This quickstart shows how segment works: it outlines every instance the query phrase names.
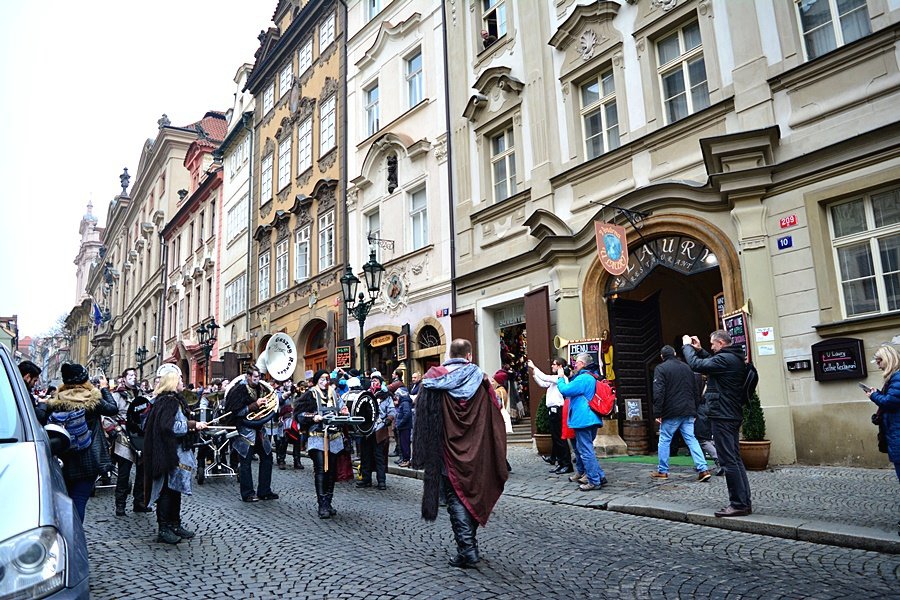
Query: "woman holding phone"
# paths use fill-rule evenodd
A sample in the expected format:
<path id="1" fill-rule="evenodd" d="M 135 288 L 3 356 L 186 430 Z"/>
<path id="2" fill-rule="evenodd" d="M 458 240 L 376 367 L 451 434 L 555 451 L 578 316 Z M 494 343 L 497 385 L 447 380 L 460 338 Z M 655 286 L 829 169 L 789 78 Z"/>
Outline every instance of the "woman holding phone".
<path id="1" fill-rule="evenodd" d="M 893 346 L 883 345 L 876 350 L 874 358 L 876 364 L 884 374 L 882 389 L 870 388 L 866 391 L 867 396 L 879 407 L 876 416 L 881 418 L 881 423 L 875 423 L 883 426 L 886 434 L 889 460 L 894 464 L 898 478 L 900 482 L 900 354 Z"/>

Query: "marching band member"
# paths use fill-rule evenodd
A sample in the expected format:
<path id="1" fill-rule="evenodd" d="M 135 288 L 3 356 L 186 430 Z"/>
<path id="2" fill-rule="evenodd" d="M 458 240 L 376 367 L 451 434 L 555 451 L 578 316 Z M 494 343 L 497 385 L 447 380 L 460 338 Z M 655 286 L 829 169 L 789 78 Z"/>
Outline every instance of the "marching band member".
<path id="1" fill-rule="evenodd" d="M 155 391 L 156 395 L 154 405 L 147 418 L 144 457 L 146 468 L 147 485 L 150 489 L 149 505 L 157 501 L 158 542 L 176 544 L 182 539 L 194 538 L 195 533 L 182 527 L 180 512 L 182 494 L 192 495 L 191 476 L 197 466 L 193 452 L 192 437 L 187 434 L 205 429 L 206 423 L 187 419 L 191 411 L 181 393 L 184 387 L 180 371 L 173 365 L 163 365 L 160 369 L 163 374 Z"/>
<path id="2" fill-rule="evenodd" d="M 272 468 L 273 464 L 272 447 L 268 437 L 263 434 L 263 425 L 250 422 L 246 419 L 247 415 L 256 411 L 264 406 L 264 389 L 260 382 L 260 371 L 255 367 L 249 367 L 246 372 L 245 378 L 231 389 L 226 398 L 225 411 L 231 413 L 231 421 L 237 428 L 239 434 L 232 442 L 232 448 L 239 454 L 239 476 L 241 497 L 244 502 L 278 499 L 279 495 L 271 491 Z M 254 451 L 259 457 L 258 487 L 254 494 L 252 474 L 252 458 Z"/>
<path id="3" fill-rule="evenodd" d="M 142 406 L 133 405 L 141 395 L 140 390 L 137 386 L 137 378 L 135 368 L 129 367 L 122 372 L 123 387 L 115 393 L 118 410 L 117 420 L 119 427 L 125 429 L 125 435 L 120 434 L 114 446 L 113 452 L 117 467 L 117 477 L 115 491 L 115 513 L 117 517 L 125 516 L 125 508 L 129 493 L 133 492 L 133 513 L 153 512 L 144 503 L 144 481 L 143 462 L 140 454 L 143 438 L 142 425 L 139 421 L 142 412 L 147 408 L 146 403 Z M 130 478 L 132 465 L 136 466 L 134 486 L 132 490 Z"/>
<path id="4" fill-rule="evenodd" d="M 349 412 L 341 398 L 337 397 L 331 384 L 328 370 L 320 369 L 313 376 L 314 386 L 303 395 L 294 407 L 294 418 L 300 418 L 302 424 L 308 428 L 307 452 L 314 464 L 314 478 L 318 504 L 318 517 L 326 520 L 337 513 L 332 504 L 338 455 L 344 448 L 342 432 L 340 428 L 327 426 L 324 415 L 331 414 L 349 415 Z M 329 468 L 325 470 L 326 452 Z"/>

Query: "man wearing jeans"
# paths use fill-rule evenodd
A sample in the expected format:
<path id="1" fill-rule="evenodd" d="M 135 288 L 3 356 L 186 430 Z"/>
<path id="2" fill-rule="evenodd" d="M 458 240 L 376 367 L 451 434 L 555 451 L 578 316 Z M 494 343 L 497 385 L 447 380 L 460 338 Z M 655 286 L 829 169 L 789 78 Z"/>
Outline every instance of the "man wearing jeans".
<path id="1" fill-rule="evenodd" d="M 689 366 L 677 359 L 674 348 L 665 344 L 660 353 L 663 362 L 655 367 L 653 382 L 653 406 L 660 428 L 658 451 L 658 470 L 651 472 L 651 477 L 658 479 L 668 479 L 670 447 L 674 433 L 679 430 L 691 454 L 698 476 L 698 481 L 708 481 L 711 477 L 702 451 L 694 433 L 694 422 L 699 401 L 699 393 L 694 374 Z"/>
<path id="2" fill-rule="evenodd" d="M 605 474 L 595 454 L 593 443 L 598 428 L 602 426 L 602 420 L 589 406 L 589 400 L 593 397 L 597 380 L 601 378 L 600 369 L 590 354 L 582 353 L 577 355 L 575 363 L 576 375 L 570 382 L 565 381 L 564 368 L 555 364 L 554 368 L 558 378 L 557 385 L 561 394 L 570 399 L 568 421 L 567 425 L 575 431 L 576 448 L 579 470 L 583 470 L 584 478 L 578 480 L 580 491 L 600 490 L 607 482 Z"/>

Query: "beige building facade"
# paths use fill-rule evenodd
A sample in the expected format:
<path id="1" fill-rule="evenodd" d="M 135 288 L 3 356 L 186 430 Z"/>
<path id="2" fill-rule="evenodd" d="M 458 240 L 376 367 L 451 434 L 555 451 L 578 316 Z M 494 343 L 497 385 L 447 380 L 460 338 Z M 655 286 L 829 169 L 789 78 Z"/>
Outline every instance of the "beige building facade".
<path id="1" fill-rule="evenodd" d="M 771 461 L 885 466 L 869 417 L 874 408 L 855 384 L 880 385 L 881 376 L 868 361 L 878 344 L 900 342 L 895 335 L 900 317 L 900 183 L 897 110 L 900 70 L 896 45 L 900 8 L 888 0 L 832 2 L 630 0 L 621 2 L 491 2 L 448 5 L 451 138 L 456 205 L 457 311 L 453 332 L 475 337 L 483 367 L 490 372 L 526 348 L 529 355 L 547 354 L 551 337 L 597 340 L 608 330 L 620 400 L 641 430 L 620 420 L 604 432 L 622 434 L 629 443 L 655 445 L 650 382 L 661 344 L 677 344 L 686 332 L 706 340 L 728 314 L 740 313 L 726 323 L 742 333 L 761 378 L 759 390 L 772 446 Z M 629 257 L 622 275 L 613 276 L 600 265 L 594 222 L 622 225 Z"/>
<path id="2" fill-rule="evenodd" d="M 422 373 L 445 359 L 452 309 L 450 196 L 448 164 L 442 2 L 431 0 L 410 0 L 399 2 L 349 1 L 348 80 L 348 156 L 349 264 L 363 282 L 362 265 L 370 259 L 371 250 L 385 269 L 380 296 L 364 323 L 365 367 L 377 368 L 387 376 L 395 369 Z M 359 345 L 359 323 L 351 318 L 348 333 L 356 353 Z"/>

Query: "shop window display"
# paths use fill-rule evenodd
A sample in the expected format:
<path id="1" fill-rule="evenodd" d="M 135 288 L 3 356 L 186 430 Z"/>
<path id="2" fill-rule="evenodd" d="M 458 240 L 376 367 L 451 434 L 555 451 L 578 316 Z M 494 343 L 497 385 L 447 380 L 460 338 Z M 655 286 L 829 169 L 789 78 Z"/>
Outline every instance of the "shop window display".
<path id="1" fill-rule="evenodd" d="M 501 369 L 507 373 L 507 386 L 510 396 L 510 411 L 513 421 L 529 417 L 529 400 L 527 356 L 527 336 L 524 323 L 500 329 L 500 349 Z"/>

